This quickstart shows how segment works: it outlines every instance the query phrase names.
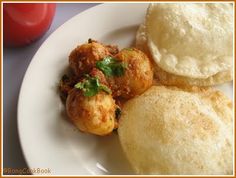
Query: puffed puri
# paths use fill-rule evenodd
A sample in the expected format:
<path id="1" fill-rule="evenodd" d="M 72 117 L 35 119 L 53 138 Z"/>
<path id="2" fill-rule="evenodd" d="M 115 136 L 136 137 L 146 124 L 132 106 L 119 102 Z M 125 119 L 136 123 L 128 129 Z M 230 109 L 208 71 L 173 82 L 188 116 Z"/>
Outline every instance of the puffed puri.
<path id="1" fill-rule="evenodd" d="M 232 103 L 222 92 L 208 88 L 190 87 L 181 89 L 176 87 L 154 86 L 141 95 L 128 101 L 124 106 L 122 110 L 122 114 L 118 130 L 119 138 L 123 149 L 127 157 L 137 174 L 174 175 L 227 175 L 233 173 L 233 140 Z"/>
<path id="2" fill-rule="evenodd" d="M 156 3 L 150 5 L 147 11 L 145 22 L 146 28 L 147 44 L 152 57 L 158 66 L 163 70 L 174 75 L 196 79 L 205 79 L 218 73 L 232 69 L 233 63 L 233 31 L 234 27 L 233 12 L 233 8 L 232 3 L 160 3 Z"/>

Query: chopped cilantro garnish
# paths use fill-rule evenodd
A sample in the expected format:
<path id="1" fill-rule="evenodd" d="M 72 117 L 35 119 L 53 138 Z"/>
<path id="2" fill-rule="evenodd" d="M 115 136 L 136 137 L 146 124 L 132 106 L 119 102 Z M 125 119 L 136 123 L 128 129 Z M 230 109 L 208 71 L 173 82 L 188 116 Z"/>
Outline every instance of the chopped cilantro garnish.
<path id="1" fill-rule="evenodd" d="M 103 90 L 104 91 L 110 94 L 111 92 L 111 91 L 107 86 L 100 84 L 99 80 L 97 79 L 99 78 L 93 77 L 88 76 L 90 75 L 86 75 L 86 79 L 84 81 L 77 83 L 74 87 L 83 91 L 84 96 L 89 97 L 96 95 L 98 92 Z"/>
<path id="2" fill-rule="evenodd" d="M 105 75 L 109 77 L 112 76 L 120 76 L 124 75 L 125 71 L 127 67 L 127 64 L 116 59 L 112 57 L 108 56 L 108 57 L 103 58 L 103 60 L 96 62 L 96 67 L 102 71 Z"/>

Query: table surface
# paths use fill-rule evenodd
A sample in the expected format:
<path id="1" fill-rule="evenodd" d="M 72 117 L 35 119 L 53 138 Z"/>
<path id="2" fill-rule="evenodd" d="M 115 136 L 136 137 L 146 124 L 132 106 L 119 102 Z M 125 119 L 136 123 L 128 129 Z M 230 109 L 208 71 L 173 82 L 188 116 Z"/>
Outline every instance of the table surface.
<path id="1" fill-rule="evenodd" d="M 4 48 L 3 51 L 3 168 L 26 168 L 27 166 L 21 148 L 17 128 L 17 107 L 18 97 L 22 81 L 25 73 L 32 58 L 38 49 L 41 45 L 48 37 L 52 33 L 60 26 L 66 21 L 77 14 L 97 4 L 93 3 L 58 3 L 54 19 L 49 30 L 47 32 L 42 38 L 32 44 L 28 46 L 23 47 L 19 48 Z"/>

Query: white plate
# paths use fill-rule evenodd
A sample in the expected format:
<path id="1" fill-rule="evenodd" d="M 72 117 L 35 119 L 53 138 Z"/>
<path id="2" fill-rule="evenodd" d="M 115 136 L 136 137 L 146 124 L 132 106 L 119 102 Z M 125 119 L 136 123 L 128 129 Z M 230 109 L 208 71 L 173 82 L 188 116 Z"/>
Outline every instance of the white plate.
<path id="1" fill-rule="evenodd" d="M 118 138 L 116 134 L 104 137 L 99 137 L 80 133 L 70 123 L 65 120 L 66 116 L 64 111 L 64 107 L 61 102 L 57 90 L 58 82 L 68 64 L 68 55 L 73 48 L 77 45 L 84 42 L 89 38 L 96 39 L 104 43 L 117 44 L 120 48 L 129 46 L 133 43 L 136 31 L 143 20 L 147 6 L 147 4 L 103 4 L 90 9 L 76 16 L 64 24 L 49 37 L 40 48 L 34 57 L 28 69 L 23 82 L 20 94 L 18 106 L 18 126 L 21 143 L 26 160 L 30 168 L 50 168 L 51 174 L 58 175 L 117 174 L 133 174 L 132 170 L 122 151 Z M 222 91 L 232 98 L 232 83 L 220 87 Z"/>

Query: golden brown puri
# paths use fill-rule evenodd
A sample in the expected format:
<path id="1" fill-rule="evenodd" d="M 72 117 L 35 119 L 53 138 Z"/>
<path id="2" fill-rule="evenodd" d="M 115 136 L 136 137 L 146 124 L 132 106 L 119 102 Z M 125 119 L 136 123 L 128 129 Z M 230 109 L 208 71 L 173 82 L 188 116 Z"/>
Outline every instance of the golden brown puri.
<path id="1" fill-rule="evenodd" d="M 141 51 L 134 48 L 126 48 L 122 50 L 114 57 L 117 59 L 127 64 L 127 67 L 125 71 L 124 75 L 123 75 L 119 77 L 108 78 L 111 88 L 113 92 L 113 96 L 116 97 L 118 96 L 127 99 L 131 98 L 142 93 L 149 88 L 152 84 L 153 78 L 153 74 L 152 65 L 148 57 Z"/>
<path id="2" fill-rule="evenodd" d="M 152 61 L 154 68 L 154 78 L 158 80 L 158 82 L 164 85 L 173 86 L 211 86 L 220 84 L 232 81 L 233 77 L 233 73 L 231 69 L 226 71 L 220 72 L 214 75 L 204 79 L 191 78 L 177 75 L 170 73 L 167 72 L 160 68 L 153 60 L 147 46 L 146 41 L 144 41 L 143 38 L 145 37 L 142 37 L 141 39 L 140 34 L 137 34 L 136 43 L 137 48 L 142 51 L 143 51 L 148 55 L 150 60 Z M 141 33 L 141 32 L 138 31 L 138 33 Z"/>
<path id="3" fill-rule="evenodd" d="M 157 65 L 154 68 L 155 77 L 158 81 L 164 85 L 177 86 L 186 86 L 190 85 L 195 86 L 210 86 L 232 81 L 233 75 L 232 70 L 228 70 L 221 72 L 218 73 L 214 75 L 204 79 L 197 79 L 175 75 L 167 72 L 163 70 Z"/>
<path id="4" fill-rule="evenodd" d="M 156 78 L 159 82 L 160 83 L 164 85 L 175 86 L 211 86 L 221 84 L 223 83 L 232 81 L 233 77 L 233 73 L 232 69 L 231 69 L 216 73 L 216 74 L 211 76 L 207 78 L 199 79 L 201 78 L 191 78 L 173 74 L 174 73 L 167 72 L 161 68 L 154 62 L 153 61 L 154 68 L 154 78 Z M 146 24 L 144 23 L 142 24 L 141 24 L 137 32 L 136 37 L 136 47 L 141 50 L 145 52 L 149 57 L 152 61 L 152 56 L 148 47 L 147 44 Z"/>
<path id="5" fill-rule="evenodd" d="M 83 44 L 77 47 L 70 53 L 69 58 L 69 64 L 75 75 L 79 76 L 79 77 L 87 73 L 89 73 L 92 68 L 95 67 L 97 61 L 101 60 L 102 59 L 107 56 L 115 55 L 118 51 L 118 49 L 116 46 L 112 46 L 110 45 L 106 46 L 102 44 L 95 41 L 90 41 L 89 43 Z"/>
<path id="6" fill-rule="evenodd" d="M 72 89 L 69 93 L 68 97 L 66 101 L 66 109 L 70 120 L 75 124 L 77 128 L 84 132 L 92 133 L 96 135 L 106 135 L 112 132 L 112 130 L 116 127 L 115 112 L 115 111 L 117 107 L 114 100 L 111 95 L 101 91 L 97 94 L 91 97 L 85 97 L 82 92 L 81 90 L 76 89 Z"/>
<path id="7" fill-rule="evenodd" d="M 188 87 L 183 88 L 159 86 L 153 86 L 141 95 L 126 102 L 123 108 L 118 130 L 119 136 L 123 149 L 137 174 L 171 174 L 184 175 L 223 174 L 232 174 L 233 170 L 233 150 L 232 103 L 224 94 L 216 90 L 210 88 Z"/>
<path id="8" fill-rule="evenodd" d="M 233 31 L 234 27 L 233 8 L 229 3 L 219 4 L 221 3 L 200 3 L 180 4 L 176 3 L 170 4 L 163 3 L 161 4 L 150 4 L 146 16 L 146 27 L 147 43 L 153 58 L 158 66 L 168 73 L 191 78 L 204 79 L 224 71 L 230 70 L 233 66 Z"/>

